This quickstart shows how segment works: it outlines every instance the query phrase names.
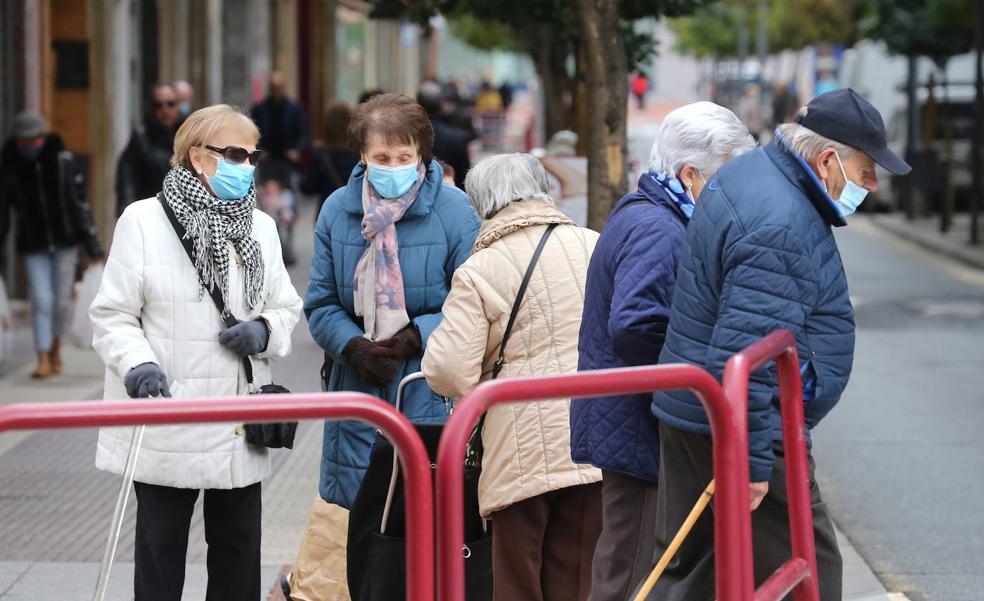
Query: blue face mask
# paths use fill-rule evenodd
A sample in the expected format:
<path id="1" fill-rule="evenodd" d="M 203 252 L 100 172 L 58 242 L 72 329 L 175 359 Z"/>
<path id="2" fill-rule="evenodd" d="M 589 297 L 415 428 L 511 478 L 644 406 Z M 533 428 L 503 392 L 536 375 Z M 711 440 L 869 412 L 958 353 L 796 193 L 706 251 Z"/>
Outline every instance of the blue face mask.
<path id="1" fill-rule="evenodd" d="M 255 167 L 246 163 L 233 163 L 228 161 L 223 157 L 217 157 L 217 167 L 215 175 L 207 177 L 209 185 L 217 198 L 226 201 L 240 201 L 246 196 L 252 183 Z"/>
<path id="2" fill-rule="evenodd" d="M 850 180 L 847 176 L 839 155 L 835 151 L 835 155 L 843 175 L 846 184 L 839 197 L 833 200 L 842 217 L 845 218 L 853 214 L 865 199 L 869 191 L 863 187 Z"/>
<path id="3" fill-rule="evenodd" d="M 418 162 L 399 167 L 389 167 L 367 162 L 368 172 L 368 179 L 378 194 L 385 199 L 393 199 L 404 195 L 413 185 L 417 179 Z"/>

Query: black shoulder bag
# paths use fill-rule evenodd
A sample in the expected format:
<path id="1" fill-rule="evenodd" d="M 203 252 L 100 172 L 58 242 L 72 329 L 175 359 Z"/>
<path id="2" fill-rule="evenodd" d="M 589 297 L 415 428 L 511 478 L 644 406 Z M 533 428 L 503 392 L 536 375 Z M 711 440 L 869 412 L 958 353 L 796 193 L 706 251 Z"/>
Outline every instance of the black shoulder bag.
<path id="1" fill-rule="evenodd" d="M 247 443 L 257 446 L 271 448 L 292 448 L 297 427 L 297 422 L 275 422 L 258 424 L 245 424 L 245 435 Z M 159 194 L 158 199 L 161 205 L 190 260 L 194 266 L 194 251 L 191 241 L 185 237 L 186 231 L 177 219 L 172 209 L 163 198 L 163 194 Z M 251 394 L 279 394 L 291 392 L 285 387 L 270 383 L 256 389 L 251 360 L 244 356 L 242 363 Z M 215 287 L 202 283 L 207 289 L 226 327 L 236 326 L 239 322 L 226 307 L 220 291 Z"/>
<path id="2" fill-rule="evenodd" d="M 512 307 L 510 316 L 500 345 L 498 357 L 493 367 L 491 379 L 497 379 L 503 369 L 505 360 L 505 350 L 533 273 L 549 237 L 558 224 L 551 224 L 546 229 L 531 259 Z M 485 419 L 485 412 L 471 433 L 466 448 L 465 469 L 480 469 L 484 450 L 481 434 Z"/>

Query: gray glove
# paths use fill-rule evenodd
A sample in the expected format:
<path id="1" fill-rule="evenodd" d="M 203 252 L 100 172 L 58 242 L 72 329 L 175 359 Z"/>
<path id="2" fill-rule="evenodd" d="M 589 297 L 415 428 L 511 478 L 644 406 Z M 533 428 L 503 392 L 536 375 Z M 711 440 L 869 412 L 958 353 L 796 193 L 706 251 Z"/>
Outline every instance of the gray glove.
<path id="1" fill-rule="evenodd" d="M 269 331 L 265 322 L 260 320 L 252 320 L 238 323 L 221 331 L 219 335 L 219 343 L 243 358 L 258 354 L 266 350 L 269 338 Z"/>
<path id="2" fill-rule="evenodd" d="M 170 397 L 171 395 L 166 377 L 157 364 L 149 362 L 137 366 L 130 370 L 124 378 L 124 383 L 127 393 L 131 398 L 164 397 Z"/>

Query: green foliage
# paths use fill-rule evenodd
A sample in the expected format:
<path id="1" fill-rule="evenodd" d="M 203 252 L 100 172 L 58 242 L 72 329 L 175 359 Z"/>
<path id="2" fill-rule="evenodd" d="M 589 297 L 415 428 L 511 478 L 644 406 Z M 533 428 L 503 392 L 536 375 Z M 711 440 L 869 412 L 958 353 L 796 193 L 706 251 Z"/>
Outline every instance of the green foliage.
<path id="1" fill-rule="evenodd" d="M 856 35 L 855 20 L 856 2 L 852 0 L 769 0 L 767 25 L 770 52 L 791 49 L 795 50 L 819 42 L 845 43 L 854 41 Z M 672 20 L 670 25 L 678 37 L 677 50 L 700 57 L 712 56 L 720 58 L 735 57 L 738 53 L 739 30 L 745 28 L 753 40 L 757 28 L 758 12 L 758 0 L 726 0 L 698 9 L 693 15 Z"/>
<path id="2" fill-rule="evenodd" d="M 488 51 L 498 50 L 511 51 L 523 51 L 525 42 L 519 38 L 515 28 L 498 20 L 481 19 L 472 14 L 466 13 L 448 15 L 448 20 L 452 33 L 459 39 L 477 49 Z"/>
<path id="3" fill-rule="evenodd" d="M 867 0 L 866 13 L 859 26 L 862 35 L 884 41 L 892 53 L 909 56 L 927 56 L 940 65 L 946 62 L 950 57 L 968 52 L 973 46 L 973 28 L 974 0 Z"/>

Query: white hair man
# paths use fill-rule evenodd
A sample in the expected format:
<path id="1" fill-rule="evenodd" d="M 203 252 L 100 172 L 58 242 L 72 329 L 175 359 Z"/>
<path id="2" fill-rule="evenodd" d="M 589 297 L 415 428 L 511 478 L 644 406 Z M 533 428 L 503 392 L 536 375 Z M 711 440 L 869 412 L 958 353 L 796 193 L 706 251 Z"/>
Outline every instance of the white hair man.
<path id="1" fill-rule="evenodd" d="M 875 107 L 851 90 L 840 90 L 816 97 L 796 118 L 796 123 L 781 126 L 769 146 L 749 153 L 724 166 L 703 196 L 689 228 L 660 363 L 690 363 L 720 377 L 729 358 L 778 328 L 793 332 L 800 357 L 807 433 L 835 406 L 849 379 L 853 360 L 854 325 L 846 278 L 831 226 L 843 226 L 868 192 L 878 189 L 875 162 L 900 175 L 911 168 L 887 148 L 884 124 Z M 781 422 L 776 397 L 775 368 L 754 373 L 748 390 L 749 499 L 752 516 L 755 584 L 759 585 L 789 558 L 790 546 Z M 663 549 L 713 476 L 709 420 L 698 398 L 687 392 L 655 393 L 651 410 L 659 421 L 660 480 L 673 483 L 658 489 L 655 538 Z M 713 518 L 705 512 L 649 597 L 663 601 L 708 601 L 715 597 Z M 842 563 L 830 519 L 813 476 L 813 458 L 809 459 L 820 599 L 827 601 L 840 600 Z"/>
<path id="2" fill-rule="evenodd" d="M 731 111 L 711 102 L 697 102 L 672 111 L 662 123 L 653 146 L 649 171 L 641 176 L 637 191 L 623 198 L 616 206 L 603 232 L 590 265 L 579 344 L 579 370 L 587 370 L 656 364 L 666 331 L 678 265 L 688 223 L 703 188 L 725 162 L 755 147 L 747 129 Z M 627 599 L 636 583 L 649 571 L 656 545 L 653 539 L 659 456 L 658 426 L 650 411 L 651 395 L 632 395 L 572 401 L 572 452 L 574 461 L 591 464 L 603 470 L 603 530 L 594 556 L 591 601 Z"/>

